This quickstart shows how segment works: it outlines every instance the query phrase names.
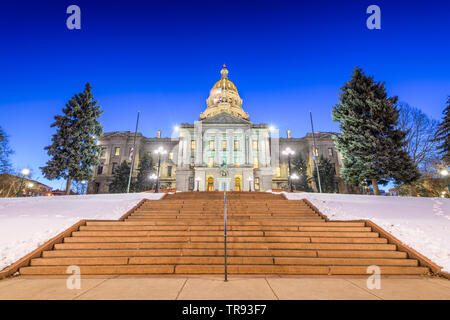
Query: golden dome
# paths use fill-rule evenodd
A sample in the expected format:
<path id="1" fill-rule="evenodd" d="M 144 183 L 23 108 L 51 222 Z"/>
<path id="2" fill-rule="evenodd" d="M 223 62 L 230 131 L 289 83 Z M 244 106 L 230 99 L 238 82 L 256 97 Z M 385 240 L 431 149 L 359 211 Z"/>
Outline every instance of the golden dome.
<path id="1" fill-rule="evenodd" d="M 246 119 L 248 119 L 248 115 L 242 108 L 242 100 L 239 96 L 238 90 L 237 89 L 233 82 L 228 79 L 228 71 L 224 63 L 221 73 L 221 79 L 216 82 L 210 91 L 210 95 L 206 101 L 207 103 L 207 107 L 205 111 L 200 114 L 200 119 L 208 118 L 216 115 L 222 112 L 226 112 L 234 116 Z"/>

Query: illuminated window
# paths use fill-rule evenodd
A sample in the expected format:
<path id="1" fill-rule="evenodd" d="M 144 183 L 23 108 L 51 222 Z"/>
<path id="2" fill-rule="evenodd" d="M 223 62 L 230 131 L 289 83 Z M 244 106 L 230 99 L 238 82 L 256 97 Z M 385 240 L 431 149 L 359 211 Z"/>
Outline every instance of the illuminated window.
<path id="1" fill-rule="evenodd" d="M 195 146 L 195 140 L 191 140 L 191 151 L 194 151 L 195 149 L 196 144 Z"/>
<path id="2" fill-rule="evenodd" d="M 257 140 L 253 140 L 253 151 L 258 151 L 258 141 Z"/>
<path id="3" fill-rule="evenodd" d="M 209 148 L 211 151 L 215 150 L 214 140 L 210 140 L 209 143 Z"/>
<path id="4" fill-rule="evenodd" d="M 227 150 L 227 142 L 228 141 L 224 140 L 222 142 L 222 150 L 225 151 Z"/>
<path id="5" fill-rule="evenodd" d="M 169 160 L 172 160 L 173 158 L 173 154 L 171 151 L 168 155 Z"/>
<path id="6" fill-rule="evenodd" d="M 234 142 L 234 150 L 237 151 L 239 150 L 239 142 L 240 141 L 236 140 Z"/>
<path id="7" fill-rule="evenodd" d="M 214 159 L 215 158 L 211 157 L 209 159 L 208 165 L 209 167 L 213 167 L 214 163 Z"/>
<path id="8" fill-rule="evenodd" d="M 115 147 L 114 155 L 117 156 L 121 155 L 120 154 L 120 147 Z"/>
<path id="9" fill-rule="evenodd" d="M 260 189 L 260 182 L 259 177 L 255 177 L 254 184 L 255 191 L 259 191 Z"/>
<path id="10" fill-rule="evenodd" d="M 254 157 L 253 162 L 253 167 L 255 168 L 259 168 L 259 164 L 258 157 Z"/>
<path id="11" fill-rule="evenodd" d="M 280 167 L 277 167 L 276 170 L 276 177 L 280 177 L 281 175 L 281 171 Z"/>

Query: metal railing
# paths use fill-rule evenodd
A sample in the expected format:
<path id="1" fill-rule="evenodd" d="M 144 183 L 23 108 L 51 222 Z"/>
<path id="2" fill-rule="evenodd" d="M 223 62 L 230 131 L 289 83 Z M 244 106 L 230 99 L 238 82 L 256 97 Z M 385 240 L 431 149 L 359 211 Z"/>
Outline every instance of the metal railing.
<path id="1" fill-rule="evenodd" d="M 225 280 L 223 281 L 227 282 L 227 201 L 226 190 L 224 193 L 224 270 Z"/>

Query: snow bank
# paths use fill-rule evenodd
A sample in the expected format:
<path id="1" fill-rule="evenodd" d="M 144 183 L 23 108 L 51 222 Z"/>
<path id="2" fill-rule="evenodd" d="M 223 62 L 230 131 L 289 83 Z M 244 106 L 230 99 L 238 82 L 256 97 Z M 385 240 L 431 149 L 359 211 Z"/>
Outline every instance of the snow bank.
<path id="1" fill-rule="evenodd" d="M 434 262 L 443 267 L 443 271 L 450 272 L 450 199 L 438 198 L 400 197 L 353 195 L 339 194 L 297 193 L 285 193 L 288 199 L 307 199 L 332 220 L 348 220 L 367 219 L 372 221 L 395 236 L 405 244 L 413 248 Z"/>
<path id="2" fill-rule="evenodd" d="M 118 219 L 142 199 L 158 199 L 162 197 L 163 193 L 154 194 L 150 193 L 135 193 L 131 194 L 117 194 L 49 197 L 9 198 L 0 198 L 0 270 L 16 261 L 64 230 L 82 219 Z"/>

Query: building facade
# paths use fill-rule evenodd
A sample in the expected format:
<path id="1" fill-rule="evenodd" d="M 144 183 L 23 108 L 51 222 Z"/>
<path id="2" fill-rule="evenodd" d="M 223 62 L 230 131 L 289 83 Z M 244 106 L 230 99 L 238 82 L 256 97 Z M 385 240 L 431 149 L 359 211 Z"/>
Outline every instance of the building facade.
<path id="1" fill-rule="evenodd" d="M 222 191 L 226 190 L 247 191 L 264 191 L 274 189 L 287 189 L 289 171 L 288 158 L 282 151 L 289 147 L 296 153 L 292 157 L 301 154 L 307 165 L 307 176 L 311 178 L 315 163 L 312 156 L 313 144 L 313 136 L 309 134 L 302 138 L 292 138 L 288 129 L 286 138 L 279 137 L 279 131 L 264 124 L 251 123 L 249 116 L 242 107 L 242 100 L 235 85 L 228 78 L 228 71 L 225 64 L 221 71 L 221 78 L 214 84 L 206 101 L 206 109 L 194 123 L 182 123 L 177 129 L 177 136 L 169 138 L 162 138 L 160 130 L 155 138 L 147 138 L 138 132 L 136 140 L 136 149 L 134 168 L 138 168 L 140 154 L 148 152 L 156 164 L 161 156 L 160 188 L 175 188 L 180 191 Z M 113 174 L 122 161 L 129 161 L 134 138 L 134 132 L 110 132 L 103 135 L 98 141 L 102 149 L 100 156 L 101 164 L 95 168 L 93 180 L 89 184 L 88 193 L 108 193 Z M 348 188 L 339 177 L 341 162 L 340 155 L 336 150 L 332 137 L 335 133 L 315 133 L 316 155 L 328 158 L 335 168 L 337 179 L 336 192 L 349 192 Z M 160 156 L 154 152 L 161 147 L 167 152 Z M 312 190 L 318 190 L 313 179 L 309 179 Z M 137 169 L 132 174 L 137 176 Z"/>

